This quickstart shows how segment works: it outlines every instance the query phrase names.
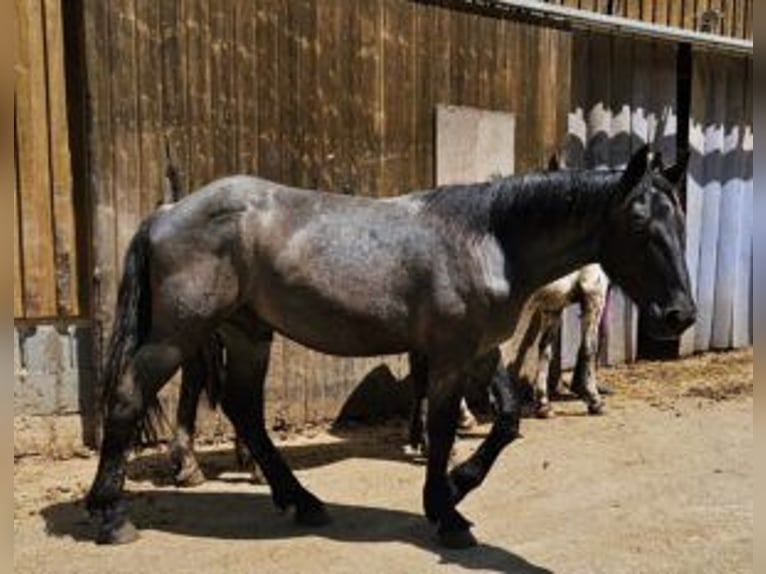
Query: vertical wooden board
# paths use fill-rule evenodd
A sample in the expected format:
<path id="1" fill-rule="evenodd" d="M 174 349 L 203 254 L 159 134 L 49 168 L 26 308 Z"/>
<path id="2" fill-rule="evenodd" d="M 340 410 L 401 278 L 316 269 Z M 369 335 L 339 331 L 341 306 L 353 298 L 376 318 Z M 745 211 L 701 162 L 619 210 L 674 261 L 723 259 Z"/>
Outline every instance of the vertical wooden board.
<path id="1" fill-rule="evenodd" d="M 294 112 L 293 110 L 295 138 L 294 170 L 299 184 L 307 187 L 316 188 L 319 182 L 319 173 L 322 163 L 318 154 L 320 115 L 317 96 L 317 71 L 318 67 L 317 50 L 317 41 L 318 35 L 316 3 L 311 0 L 299 0 L 291 5 L 290 9 L 294 40 L 295 78 L 296 86 L 292 91 L 295 97 Z"/>
<path id="2" fill-rule="evenodd" d="M 538 156 L 541 145 L 541 136 L 539 111 L 536 105 L 539 94 L 539 78 L 538 71 L 539 57 L 538 53 L 539 31 L 529 26 L 519 26 L 518 63 L 518 76 L 516 80 L 518 93 L 518 112 L 520 120 L 517 125 L 517 151 L 515 159 L 516 168 L 519 173 L 524 173 L 539 168 L 538 161 Z"/>
<path id="3" fill-rule="evenodd" d="M 677 84 L 676 71 L 677 47 L 669 45 L 657 44 L 652 46 L 653 58 L 652 91 L 652 109 L 656 117 L 656 123 L 654 129 L 650 128 L 650 132 L 655 131 L 655 145 L 657 150 L 661 151 L 664 162 L 671 163 L 675 161 L 676 153 L 677 127 L 677 99 L 676 88 Z"/>
<path id="4" fill-rule="evenodd" d="M 123 255 L 141 219 L 139 118 L 138 113 L 136 36 L 135 2 L 131 1 L 119 5 L 110 14 L 110 26 L 113 33 L 112 72 L 111 83 L 114 121 L 113 134 L 115 149 L 114 180 L 117 226 L 118 274 L 121 274 Z"/>
<path id="5" fill-rule="evenodd" d="M 415 87 L 413 111 L 413 120 L 415 127 L 415 153 L 414 157 L 415 167 L 413 186 L 420 189 L 432 186 L 434 166 L 434 98 L 435 86 L 431 71 L 431 67 L 433 58 L 434 10 L 432 6 L 424 4 L 415 4 L 413 8 L 415 21 L 415 35 L 416 43 L 414 52 L 415 60 Z"/>
<path id="6" fill-rule="evenodd" d="M 347 156 L 341 148 L 345 143 L 343 139 L 341 110 L 338 96 L 344 89 L 341 75 L 342 58 L 342 46 L 340 46 L 340 28 L 345 25 L 342 20 L 342 7 L 337 0 L 317 3 L 317 29 L 319 50 L 317 60 L 317 91 L 320 114 L 320 134 L 319 147 L 321 151 L 320 162 L 320 188 L 328 190 L 340 190 L 343 178 L 342 163 Z"/>
<path id="7" fill-rule="evenodd" d="M 341 160 L 340 164 L 342 177 L 341 188 L 351 193 L 358 193 L 358 155 L 354 145 L 355 118 L 358 114 L 355 110 L 353 87 L 353 75 L 355 44 L 358 43 L 356 20 L 357 16 L 356 3 L 343 3 L 339 8 L 338 63 L 339 77 L 341 88 L 336 96 L 340 113 Z M 409 141 L 410 151 L 407 156 L 410 160 L 410 178 L 414 160 L 414 137 Z M 414 39 L 410 38 L 413 47 L 410 53 L 411 60 L 410 65 L 414 74 Z M 409 113 L 411 124 L 413 119 L 413 105 L 404 113 Z M 411 14 L 413 9 L 408 7 Z"/>
<path id="8" fill-rule="evenodd" d="M 573 34 L 568 32 L 557 32 L 557 48 L 558 75 L 556 89 L 558 96 L 556 106 L 557 104 L 556 150 L 560 155 L 563 151 L 562 147 L 565 141 L 568 131 L 568 115 L 571 108 L 572 110 L 572 85 L 573 43 Z"/>
<path id="9" fill-rule="evenodd" d="M 640 0 L 641 8 L 641 14 L 640 19 L 646 22 L 654 22 L 654 14 L 655 0 Z"/>
<path id="10" fill-rule="evenodd" d="M 188 7 L 191 0 L 179 0 L 172 2 L 160 2 L 160 59 L 153 63 L 161 62 L 161 80 L 162 108 L 160 112 L 163 130 L 161 144 L 164 158 L 165 137 L 169 147 L 172 160 L 179 173 L 182 193 L 188 193 L 190 187 L 191 119 L 188 110 L 188 100 L 190 93 L 188 78 L 189 64 L 187 60 L 188 39 L 187 28 Z"/>
<path id="11" fill-rule="evenodd" d="M 637 20 L 641 20 L 642 8 L 642 4 L 640 0 L 625 0 L 627 7 L 627 17 L 631 19 Z M 695 0 L 691 0 L 692 2 Z"/>
<path id="12" fill-rule="evenodd" d="M 73 190 L 69 144 L 69 135 L 67 113 L 66 79 L 64 65 L 64 45 L 62 16 L 60 3 L 55 0 L 44 0 L 44 7 L 48 110 L 52 213 L 53 219 L 53 244 L 55 260 L 57 315 L 66 317 L 76 316 L 79 312 L 77 287 L 79 283 L 77 275 L 77 253 Z"/>
<path id="13" fill-rule="evenodd" d="M 742 182 L 739 226 L 740 230 L 735 275 L 736 281 L 733 317 L 733 346 L 737 348 L 752 344 L 752 319 L 753 211 L 754 207 L 753 198 L 754 175 L 753 170 L 753 146 L 754 140 L 752 122 L 752 63 L 747 61 L 746 72 L 741 80 L 745 93 L 743 114 L 741 120 L 744 135 L 741 147 L 743 157 L 741 177 Z"/>
<path id="14" fill-rule="evenodd" d="M 187 120 L 190 124 L 189 175 L 189 188 L 195 190 L 211 180 L 213 175 L 211 128 L 211 78 L 210 59 L 211 53 L 209 0 L 188 0 L 187 31 L 188 35 L 187 42 L 188 87 Z"/>
<path id="15" fill-rule="evenodd" d="M 387 196 L 400 194 L 410 189 L 411 185 L 410 163 L 407 155 L 414 137 L 414 127 L 411 120 L 411 108 L 414 98 L 414 87 L 412 49 L 411 41 L 414 35 L 414 20 L 410 16 L 409 8 L 397 0 L 383 0 L 383 61 L 383 100 L 384 116 L 381 186 L 381 194 Z"/>
<path id="16" fill-rule="evenodd" d="M 723 153 L 721 171 L 721 197 L 716 281 L 713 316 L 712 339 L 712 347 L 716 349 L 729 349 L 732 344 L 732 325 L 736 284 L 736 274 L 740 228 L 740 215 L 742 199 L 742 182 L 743 160 L 741 144 L 744 136 L 742 123 L 744 100 L 744 87 L 742 81 L 742 68 L 734 65 L 729 61 L 723 61 L 721 67 L 721 75 L 727 86 L 727 95 L 725 100 Z"/>
<path id="17" fill-rule="evenodd" d="M 679 28 L 683 27 L 683 8 L 684 0 L 669 0 L 668 17 L 668 25 Z"/>
<path id="18" fill-rule="evenodd" d="M 44 27 L 42 0 L 35 0 L 31 2 L 17 2 L 16 11 L 18 18 L 16 84 L 17 139 L 19 163 L 19 191 L 21 200 L 22 240 L 25 276 L 24 289 L 24 305 L 29 318 L 53 317 L 56 313 L 55 268 L 52 236 L 53 216 L 50 199 L 51 187 L 47 110 L 48 106 L 45 56 Z"/>
<path id="19" fill-rule="evenodd" d="M 753 38 L 753 33 L 752 22 L 754 15 L 753 4 L 754 0 L 746 0 L 745 20 L 744 25 L 744 38 L 752 40 Z"/>
<path id="20" fill-rule="evenodd" d="M 228 110 L 227 83 L 230 77 L 227 65 L 229 58 L 226 33 L 226 10 L 224 3 L 212 1 L 210 5 L 210 43 L 208 49 L 210 53 L 210 99 L 211 109 L 209 118 L 210 122 L 211 144 L 209 151 L 212 155 L 212 170 L 211 177 L 216 178 L 226 175 L 228 170 L 228 159 L 232 154 L 227 143 L 227 138 L 230 128 L 228 124 Z"/>
<path id="21" fill-rule="evenodd" d="M 705 169 L 705 132 L 707 112 L 706 86 L 708 85 L 709 68 L 706 55 L 697 54 L 694 61 L 692 99 L 690 114 L 690 141 L 691 155 L 687 174 L 686 209 L 686 259 L 690 277 L 692 291 L 698 303 L 698 286 L 700 254 L 702 235 L 702 224 L 704 201 Z M 681 337 L 680 351 L 682 355 L 690 355 L 695 351 L 696 323 Z"/>
<path id="22" fill-rule="evenodd" d="M 477 53 L 477 72 L 476 76 L 478 89 L 477 106 L 483 109 L 492 109 L 492 80 L 496 66 L 496 50 L 495 21 L 492 17 L 482 16 L 478 17 L 475 23 L 475 30 L 474 41 Z"/>
<path id="23" fill-rule="evenodd" d="M 507 53 L 506 36 L 507 28 L 503 19 L 492 19 L 493 51 L 493 68 L 490 78 L 490 100 L 489 105 L 491 109 L 499 111 L 507 111 L 509 106 L 507 90 L 508 80 Z"/>
<path id="24" fill-rule="evenodd" d="M 634 40 L 619 37 L 613 39 L 611 67 L 609 72 L 612 77 L 612 88 L 608 102 L 612 112 L 610 138 L 611 136 L 609 165 L 613 168 L 624 168 L 628 163 L 632 150 L 633 110 L 635 104 L 641 104 L 635 101 L 644 99 L 646 87 L 640 83 L 643 78 L 643 70 L 638 70 L 634 63 L 633 52 Z M 639 78 L 634 81 L 634 76 L 638 74 Z"/>
<path id="25" fill-rule="evenodd" d="M 236 169 L 239 173 L 254 174 L 257 168 L 257 99 L 255 45 L 255 3 L 244 0 L 239 0 L 233 4 L 234 16 L 234 63 L 235 91 L 233 95 L 235 103 L 236 141 Z"/>
<path id="26" fill-rule="evenodd" d="M 450 11 L 440 6 L 433 6 L 434 14 L 432 56 L 431 70 L 434 94 L 434 105 L 452 103 L 453 99 L 451 88 L 451 81 L 453 61 L 451 56 L 453 52 L 451 30 L 452 15 Z M 435 117 L 435 110 L 431 110 L 432 122 Z"/>
<path id="27" fill-rule="evenodd" d="M 734 298 L 734 307 L 732 317 L 732 346 L 737 349 L 752 344 L 752 295 L 753 231 L 753 180 L 752 175 L 743 182 L 740 206 L 739 223 L 740 232 L 737 253 L 737 260 L 735 272 L 736 284 Z"/>
<path id="28" fill-rule="evenodd" d="M 140 132 L 140 213 L 144 215 L 152 211 L 163 198 L 166 183 L 164 179 L 165 157 L 161 134 L 162 130 L 162 68 L 156 64 L 162 60 L 159 4 L 150 0 L 136 0 L 136 52 L 138 75 L 138 108 Z"/>
<path id="29" fill-rule="evenodd" d="M 464 77 L 463 84 L 463 102 L 467 105 L 481 107 L 479 70 L 480 62 L 480 24 L 482 17 L 476 14 L 471 13 L 466 15 L 464 32 L 465 52 L 465 67 L 462 73 Z"/>
<path id="30" fill-rule="evenodd" d="M 587 168 L 608 168 L 610 163 L 610 146 L 612 123 L 612 112 L 610 108 L 612 85 L 611 78 L 607 77 L 599 81 L 593 81 L 592 76 L 588 76 L 588 102 L 590 107 L 587 111 L 588 137 L 586 156 Z M 608 36 L 595 34 L 592 38 L 591 57 L 591 70 L 611 70 L 612 54 L 612 39 Z"/>
<path id="31" fill-rule="evenodd" d="M 571 168 L 585 168 L 585 155 L 588 138 L 588 129 L 587 114 L 589 110 L 587 73 L 590 57 L 590 35 L 582 33 L 576 33 L 572 39 L 571 73 L 571 100 L 569 108 L 570 112 L 567 119 L 567 137 L 564 150 L 564 164 Z"/>
<path id="32" fill-rule="evenodd" d="M 670 16 L 672 0 L 655 0 L 655 4 L 654 23 L 661 25 L 668 25 Z"/>
<path id="33" fill-rule="evenodd" d="M 745 38 L 745 22 L 747 14 L 746 0 L 740 0 L 734 3 L 734 14 L 733 35 L 738 38 Z"/>
<path id="34" fill-rule="evenodd" d="M 280 0 L 260 0 L 257 5 L 256 54 L 257 91 L 258 159 L 258 175 L 276 181 L 282 181 L 282 165 L 280 153 L 280 136 L 279 95 L 277 89 L 279 66 L 277 56 Z"/>
<path id="35" fill-rule="evenodd" d="M 692 30 L 696 29 L 696 0 L 684 0 L 683 21 L 683 26 L 685 29 Z"/>
<path id="36" fill-rule="evenodd" d="M 24 312 L 23 287 L 23 271 L 21 247 L 21 233 L 20 228 L 22 224 L 20 208 L 20 204 L 18 178 L 18 158 L 16 154 L 14 161 L 14 188 L 13 192 L 14 224 L 14 319 L 23 319 L 25 314 Z"/>
<path id="37" fill-rule="evenodd" d="M 557 32 L 551 29 L 540 29 L 538 35 L 538 60 L 539 64 L 536 71 L 538 75 L 538 91 L 536 117 L 538 121 L 538 145 L 534 159 L 534 169 L 541 169 L 546 166 L 551 155 L 555 153 L 557 144 L 557 135 L 558 67 L 558 52 L 555 47 Z"/>
<path id="38" fill-rule="evenodd" d="M 650 46 L 645 42 L 634 44 L 632 64 L 632 75 L 631 132 L 630 153 L 634 152 L 639 146 L 649 143 L 649 116 L 651 105 L 651 94 L 653 82 L 652 74 L 653 70 Z"/>
<path id="39" fill-rule="evenodd" d="M 302 129 L 298 120 L 299 59 L 298 54 L 299 49 L 297 35 L 296 3 L 289 0 L 283 0 L 280 9 L 280 15 L 277 48 L 277 58 L 279 62 L 279 70 L 277 91 L 280 95 L 280 153 L 283 159 L 283 182 L 290 185 L 298 185 L 302 179 L 299 148 Z"/>
<path id="40" fill-rule="evenodd" d="M 723 125 L 725 104 L 725 80 L 715 68 L 708 77 L 710 82 L 707 89 L 709 101 L 705 137 L 704 199 L 702 221 L 702 233 L 700 245 L 700 256 L 698 278 L 698 316 L 696 325 L 695 340 L 696 350 L 701 351 L 709 349 L 711 342 L 715 296 L 715 286 L 718 251 L 719 214 L 721 191 L 721 157 L 724 141 Z"/>

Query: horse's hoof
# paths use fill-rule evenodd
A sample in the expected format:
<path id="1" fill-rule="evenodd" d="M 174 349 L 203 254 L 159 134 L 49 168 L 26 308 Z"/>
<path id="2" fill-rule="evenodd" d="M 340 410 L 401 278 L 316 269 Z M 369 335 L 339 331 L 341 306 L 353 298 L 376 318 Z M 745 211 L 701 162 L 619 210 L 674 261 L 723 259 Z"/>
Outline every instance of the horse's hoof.
<path id="1" fill-rule="evenodd" d="M 593 403 L 588 405 L 588 414 L 595 416 L 603 415 L 605 411 L 605 402 L 599 402 L 597 403 Z"/>
<path id="2" fill-rule="evenodd" d="M 476 419 L 473 415 L 469 413 L 464 413 L 458 421 L 458 430 L 463 431 L 469 431 L 475 428 L 478 424 Z"/>
<path id="3" fill-rule="evenodd" d="M 555 414 L 550 404 L 549 404 L 538 407 L 535 412 L 536 417 L 541 419 L 545 419 L 554 418 Z"/>
<path id="4" fill-rule="evenodd" d="M 331 522 L 331 518 L 324 505 L 301 509 L 296 509 L 295 516 L 295 521 L 298 525 L 315 528 L 327 525 Z"/>
<path id="5" fill-rule="evenodd" d="M 438 535 L 440 544 L 445 548 L 458 550 L 465 549 L 476 546 L 478 544 L 477 540 L 471 532 L 469 528 L 464 530 L 455 530 L 439 531 Z"/>
<path id="6" fill-rule="evenodd" d="M 124 519 L 118 526 L 108 525 L 102 525 L 95 541 L 99 544 L 119 545 L 126 544 L 136 541 L 139 537 L 137 530 L 130 520 Z"/>

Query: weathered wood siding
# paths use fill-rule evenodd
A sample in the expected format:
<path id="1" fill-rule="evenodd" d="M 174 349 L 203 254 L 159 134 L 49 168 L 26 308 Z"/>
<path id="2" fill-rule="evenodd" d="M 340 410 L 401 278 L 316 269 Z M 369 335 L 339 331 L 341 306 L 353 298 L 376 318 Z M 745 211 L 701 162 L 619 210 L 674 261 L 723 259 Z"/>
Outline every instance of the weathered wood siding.
<path id="1" fill-rule="evenodd" d="M 747 39 L 753 39 L 752 22 L 754 0 L 586 0 L 546 0 L 548 3 L 569 6 L 608 15 L 610 6 L 612 14 L 652 23 L 691 30 L 700 31 L 703 22 L 702 15 L 709 10 L 714 10 L 721 16 L 716 26 L 706 31 L 723 36 Z"/>
<path id="2" fill-rule="evenodd" d="M 692 155 L 687 193 L 687 259 L 699 309 L 698 321 L 682 340 L 682 353 L 711 349 L 724 349 L 752 344 L 753 139 L 752 60 L 737 59 L 702 53 L 695 56 L 693 95 L 690 132 Z"/>
<path id="3" fill-rule="evenodd" d="M 62 20 L 60 0 L 18 0 L 15 4 L 16 29 L 15 142 L 15 169 L 14 196 L 16 211 L 14 230 L 14 318 L 34 320 L 61 317 L 76 317 L 80 312 L 80 297 L 77 267 L 77 244 L 71 166 L 70 162 Z"/>
<path id="4" fill-rule="evenodd" d="M 346 0 L 167 0 L 160 2 L 83 0 L 87 87 L 90 94 L 89 173 L 92 198 L 96 344 L 102 343 L 113 313 L 122 254 L 142 215 L 150 211 L 163 194 L 164 138 L 168 139 L 186 194 L 215 178 L 235 172 L 252 173 L 288 184 L 374 196 L 388 196 L 434 185 L 434 121 L 436 104 L 456 104 L 516 113 L 516 168 L 519 172 L 543 166 L 566 132 L 571 42 L 569 33 L 481 15 L 458 1 L 449 7 L 399 0 L 350 1 Z M 270 376 L 270 402 L 279 418 L 300 423 L 334 415 L 352 389 L 379 361 L 332 360 L 279 338 L 275 343 Z M 407 370 L 403 360 L 388 363 L 398 375 Z"/>

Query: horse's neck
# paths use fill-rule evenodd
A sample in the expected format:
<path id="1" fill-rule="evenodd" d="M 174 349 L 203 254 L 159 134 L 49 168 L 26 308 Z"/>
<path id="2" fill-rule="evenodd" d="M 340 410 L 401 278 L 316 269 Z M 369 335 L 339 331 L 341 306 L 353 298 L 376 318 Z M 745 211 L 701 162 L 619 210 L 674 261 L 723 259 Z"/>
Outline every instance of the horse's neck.
<path id="1" fill-rule="evenodd" d="M 598 262 L 601 242 L 609 238 L 604 236 L 606 217 L 611 202 L 617 190 L 619 177 L 601 177 L 590 182 L 586 190 L 573 190 L 576 197 L 574 206 L 571 194 L 544 192 L 552 194 L 536 206 L 534 197 L 528 196 L 523 202 L 507 204 L 508 213 L 503 217 L 513 223 L 505 228 L 505 236 L 499 238 L 511 260 L 514 276 L 531 292 L 590 263 Z"/>

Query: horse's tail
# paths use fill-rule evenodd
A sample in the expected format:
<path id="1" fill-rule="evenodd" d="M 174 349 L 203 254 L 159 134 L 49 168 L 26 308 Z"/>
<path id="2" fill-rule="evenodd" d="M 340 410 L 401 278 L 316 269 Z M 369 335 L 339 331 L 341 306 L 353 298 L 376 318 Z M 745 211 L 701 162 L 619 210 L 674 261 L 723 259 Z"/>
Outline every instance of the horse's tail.
<path id="1" fill-rule="evenodd" d="M 153 217 L 144 220 L 130 242 L 124 259 L 123 272 L 119 287 L 116 309 L 111 335 L 108 345 L 102 380 L 102 407 L 105 412 L 112 400 L 119 382 L 139 348 L 147 339 L 151 325 L 150 250 L 149 231 Z M 151 442 L 157 439 L 156 424 L 161 416 L 160 404 L 153 392 L 143 398 L 149 401 L 140 424 L 140 437 Z"/>
<path id="2" fill-rule="evenodd" d="M 211 408 L 216 408 L 220 403 L 222 395 L 224 383 L 226 379 L 226 370 L 224 354 L 225 348 L 220 337 L 217 333 L 213 333 L 209 338 L 206 344 L 200 351 L 205 370 L 204 380 L 204 389 Z"/>

